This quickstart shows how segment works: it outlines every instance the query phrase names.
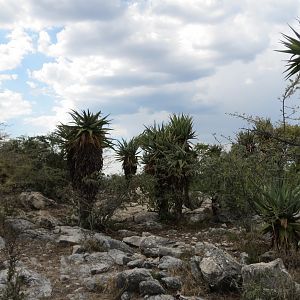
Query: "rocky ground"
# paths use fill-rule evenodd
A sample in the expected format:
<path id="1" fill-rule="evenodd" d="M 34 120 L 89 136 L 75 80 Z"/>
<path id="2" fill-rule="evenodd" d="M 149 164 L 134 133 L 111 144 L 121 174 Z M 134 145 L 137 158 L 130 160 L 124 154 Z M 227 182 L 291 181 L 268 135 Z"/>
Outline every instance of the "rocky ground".
<path id="1" fill-rule="evenodd" d="M 147 299 L 151 300 L 192 299 L 273 299 L 300 299 L 300 286 L 295 282 L 300 280 L 299 269 L 300 262 L 297 254 L 284 257 L 273 251 L 268 251 L 269 237 L 261 237 L 254 231 L 247 232 L 240 227 L 229 224 L 215 224 L 211 222 L 211 212 L 207 203 L 197 211 L 186 211 L 183 224 L 160 224 L 156 213 L 148 211 L 140 205 L 132 205 L 126 210 L 119 211 L 114 220 L 115 229 L 105 233 L 86 230 L 68 224 L 69 207 L 56 204 L 52 201 L 37 194 L 25 194 L 20 197 L 20 203 L 23 208 L 16 216 L 5 219 L 3 225 L 5 229 L 0 240 L 0 290 L 3 294 L 8 287 L 9 266 L 14 256 L 16 263 L 15 273 L 21 280 L 21 289 L 28 299 L 123 299 Z"/>

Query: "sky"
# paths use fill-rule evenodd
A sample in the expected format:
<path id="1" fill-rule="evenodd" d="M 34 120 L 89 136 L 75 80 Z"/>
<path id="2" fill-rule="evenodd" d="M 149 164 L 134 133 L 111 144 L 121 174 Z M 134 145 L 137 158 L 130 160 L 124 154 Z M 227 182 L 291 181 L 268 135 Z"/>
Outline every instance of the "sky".
<path id="1" fill-rule="evenodd" d="M 277 121 L 280 117 L 280 104 L 278 100 L 287 85 L 283 73 L 287 56 L 274 50 L 284 48 L 280 43 L 282 33 L 293 34 L 288 25 L 300 30 L 297 19 L 300 15 L 300 0 L 292 0 L 98 0 L 0 0 L 0 121 L 7 124 L 6 131 L 13 136 L 45 134 L 53 130 L 59 122 L 65 123 L 70 120 L 68 113 L 71 109 L 88 109 L 110 115 L 113 139 L 129 138 L 142 132 L 145 125 L 167 121 L 170 114 L 180 112 L 192 115 L 199 142 L 214 142 L 213 134 L 231 136 L 245 125 L 243 121 L 227 115 L 234 112 L 269 117 Z"/>

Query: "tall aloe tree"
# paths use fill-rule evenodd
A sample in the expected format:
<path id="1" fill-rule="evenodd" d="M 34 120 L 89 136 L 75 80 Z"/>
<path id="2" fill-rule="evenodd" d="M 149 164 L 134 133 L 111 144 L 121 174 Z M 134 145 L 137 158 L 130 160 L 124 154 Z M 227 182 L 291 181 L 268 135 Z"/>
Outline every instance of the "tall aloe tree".
<path id="1" fill-rule="evenodd" d="M 96 195 L 98 191 L 97 176 L 101 172 L 103 165 L 103 149 L 106 147 L 112 146 L 108 137 L 109 128 L 107 127 L 110 123 L 106 116 L 102 117 L 101 112 L 93 113 L 88 110 L 80 112 L 73 110 L 70 113 L 72 120 L 69 124 L 61 124 L 57 126 L 57 134 L 60 138 L 61 143 L 66 154 L 69 169 L 73 188 L 78 191 L 80 195 L 79 206 L 80 225 L 84 227 L 89 226 L 89 218 L 91 210 L 95 200 Z"/>
<path id="2" fill-rule="evenodd" d="M 139 146 L 138 141 L 136 138 L 132 138 L 127 142 L 126 140 L 122 139 L 122 141 L 118 141 L 116 152 L 116 156 L 118 161 L 122 162 L 122 166 L 126 180 L 130 180 L 132 176 L 136 174 L 138 163 L 138 152 Z"/>
<path id="3" fill-rule="evenodd" d="M 167 136 L 167 132 L 166 128 L 164 124 L 160 125 L 154 124 L 155 125 L 146 127 L 143 133 L 139 138 L 141 147 L 144 152 L 143 157 L 144 169 L 145 173 L 154 177 L 155 179 L 155 195 L 156 205 L 158 209 L 160 218 L 164 219 L 168 218 L 169 214 L 168 179 L 169 178 L 164 159 L 165 155 Z"/>
<path id="4" fill-rule="evenodd" d="M 296 31 L 290 26 L 295 35 L 295 37 L 289 36 L 285 34 L 283 34 L 284 39 L 282 42 L 286 49 L 284 50 L 277 50 L 280 52 L 286 53 L 291 55 L 291 56 L 287 63 L 285 73 L 287 73 L 286 78 L 287 79 L 289 78 L 300 71 L 300 34 Z"/>

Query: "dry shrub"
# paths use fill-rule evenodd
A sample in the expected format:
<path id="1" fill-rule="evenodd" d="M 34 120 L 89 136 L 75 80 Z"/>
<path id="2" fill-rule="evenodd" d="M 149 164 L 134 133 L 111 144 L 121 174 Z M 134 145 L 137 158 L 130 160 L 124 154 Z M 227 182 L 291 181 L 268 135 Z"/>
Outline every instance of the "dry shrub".
<path id="1" fill-rule="evenodd" d="M 198 296 L 207 294 L 209 291 L 209 287 L 208 289 L 207 285 L 201 277 L 196 278 L 194 274 L 192 273 L 190 265 L 186 262 L 181 268 L 178 268 L 170 270 L 170 276 L 176 276 L 180 277 L 182 281 L 182 285 L 181 294 L 188 296 Z"/>

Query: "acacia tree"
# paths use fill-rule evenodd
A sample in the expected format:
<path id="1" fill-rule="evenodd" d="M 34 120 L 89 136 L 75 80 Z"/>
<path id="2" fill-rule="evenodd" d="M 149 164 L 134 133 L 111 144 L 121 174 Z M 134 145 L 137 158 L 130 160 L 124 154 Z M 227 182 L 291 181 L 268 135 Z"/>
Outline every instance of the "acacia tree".
<path id="1" fill-rule="evenodd" d="M 74 110 L 70 114 L 73 120 L 68 124 L 62 124 L 58 125 L 57 134 L 60 137 L 63 148 L 67 157 L 68 167 L 70 173 L 73 189 L 79 192 L 79 213 L 80 225 L 84 227 L 89 226 L 89 218 L 99 186 L 98 185 L 98 177 L 101 172 L 103 165 L 103 149 L 106 147 L 110 147 L 111 145 L 108 135 L 109 128 L 107 127 L 110 123 L 106 116 L 102 117 L 101 112 L 93 113 L 88 110 L 87 111 L 83 110 L 81 113 Z"/>

